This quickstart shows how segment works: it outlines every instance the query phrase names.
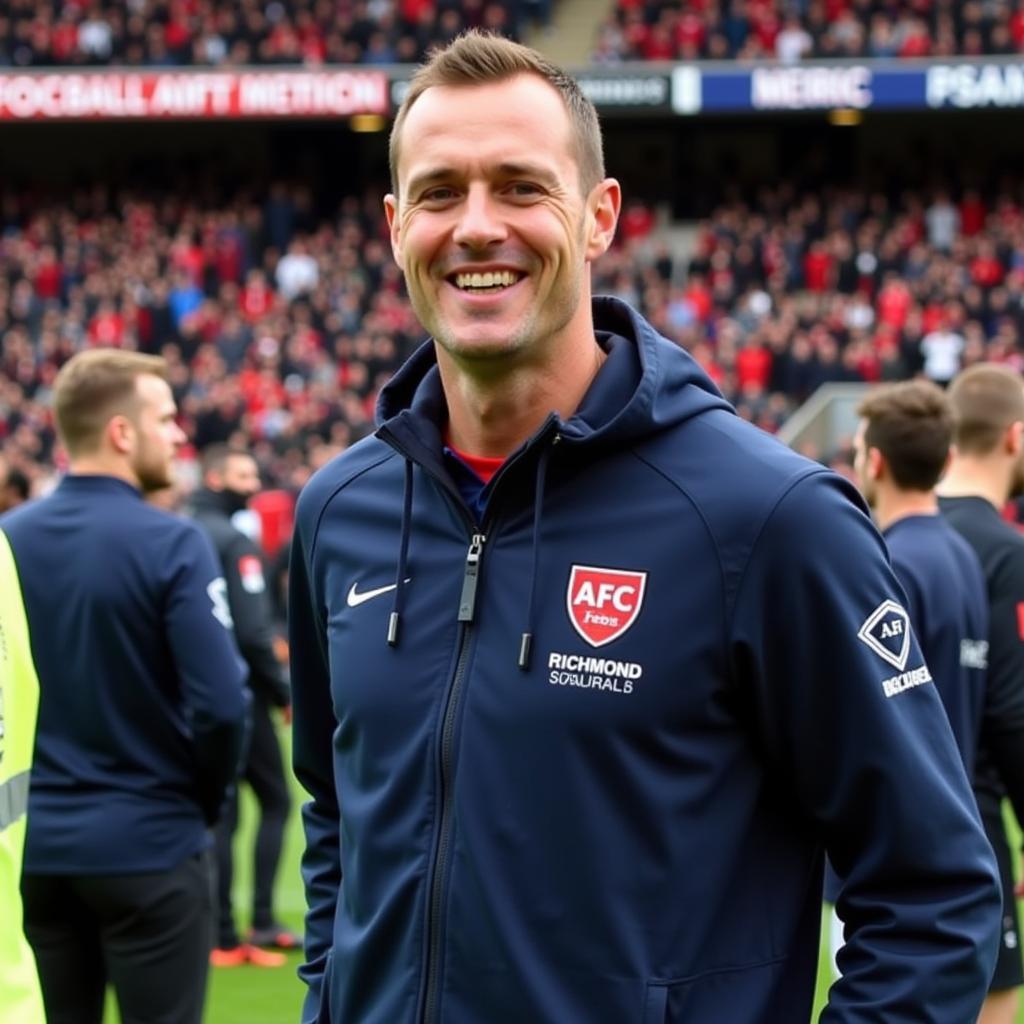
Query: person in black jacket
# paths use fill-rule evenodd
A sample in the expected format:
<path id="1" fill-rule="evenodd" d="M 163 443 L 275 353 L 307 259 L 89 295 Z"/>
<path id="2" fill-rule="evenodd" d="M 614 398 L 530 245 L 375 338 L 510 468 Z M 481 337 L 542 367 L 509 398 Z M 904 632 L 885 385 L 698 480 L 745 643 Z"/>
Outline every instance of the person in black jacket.
<path id="1" fill-rule="evenodd" d="M 982 821 L 999 863 L 1003 892 L 1002 939 L 992 983 L 978 1024 L 1011 1024 L 1016 1018 L 1024 976 L 1020 947 L 1020 926 L 1014 884 L 1013 858 L 1002 816 L 1003 799 L 1008 797 L 1018 823 L 1024 822 L 1024 538 L 999 514 L 1010 496 L 1024 489 L 1024 381 L 1018 371 L 1003 365 L 979 362 L 956 376 L 948 392 L 955 420 L 955 454 L 949 471 L 939 487 L 941 511 L 976 552 L 985 574 L 990 610 L 988 693 L 973 782 Z"/>
<path id="2" fill-rule="evenodd" d="M 261 808 L 255 847 L 252 926 L 247 944 L 239 941 L 231 899 L 233 873 L 232 842 L 238 819 L 237 795 L 230 801 L 216 835 L 218 875 L 218 936 L 210 961 L 216 966 L 235 966 L 247 962 L 263 966 L 281 966 L 286 958 L 258 947 L 295 948 L 301 940 L 275 919 L 272 906 L 273 884 L 280 860 L 284 829 L 291 804 L 284 766 L 271 712 L 274 707 L 290 711 L 290 689 L 282 666 L 275 655 L 272 608 L 265 582 L 261 552 L 252 539 L 232 523 L 232 516 L 246 508 L 249 500 L 261 487 L 257 464 L 249 452 L 219 444 L 206 448 L 202 456 L 203 485 L 191 498 L 193 518 L 204 527 L 214 544 L 226 581 L 228 603 L 238 644 L 249 670 L 249 685 L 253 695 L 251 741 L 241 776 L 251 787 Z"/>
<path id="3" fill-rule="evenodd" d="M 26 934 L 37 958 L 48 1024 L 100 1024 L 108 982 L 114 986 L 123 1024 L 200 1024 L 212 937 L 210 833 L 239 767 L 247 707 L 245 669 L 230 632 L 222 577 L 208 539 L 197 525 L 148 505 L 143 496 L 170 484 L 174 452 L 183 440 L 163 358 L 96 348 L 76 355 L 59 371 L 54 388 L 55 416 L 71 469 L 52 495 L 0 516 L 17 565 L 41 693 L 31 782 L 23 883 Z"/>

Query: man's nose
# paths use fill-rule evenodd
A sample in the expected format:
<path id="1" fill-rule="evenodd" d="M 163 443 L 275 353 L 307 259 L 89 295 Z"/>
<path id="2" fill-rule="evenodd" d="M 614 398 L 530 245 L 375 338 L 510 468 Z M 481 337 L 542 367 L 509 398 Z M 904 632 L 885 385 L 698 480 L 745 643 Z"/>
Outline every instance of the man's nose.
<path id="1" fill-rule="evenodd" d="M 452 239 L 459 245 L 474 249 L 479 249 L 503 242 L 508 234 L 499 203 L 486 186 L 471 186 L 460 208 L 458 221 Z"/>

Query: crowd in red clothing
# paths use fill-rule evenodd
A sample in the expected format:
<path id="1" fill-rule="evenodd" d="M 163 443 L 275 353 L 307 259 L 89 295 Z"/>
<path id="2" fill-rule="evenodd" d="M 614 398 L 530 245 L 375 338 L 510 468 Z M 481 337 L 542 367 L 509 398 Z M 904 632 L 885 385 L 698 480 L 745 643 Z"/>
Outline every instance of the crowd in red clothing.
<path id="1" fill-rule="evenodd" d="M 336 210 L 318 211 L 306 186 L 278 183 L 262 194 L 236 196 L 83 189 L 52 203 L 0 193 L 0 451 L 41 485 L 58 458 L 48 403 L 56 369 L 75 351 L 88 345 L 120 345 L 163 354 L 171 363 L 172 383 L 193 448 L 228 439 L 253 448 L 271 484 L 295 489 L 325 459 L 371 429 L 376 394 L 393 369 L 423 338 L 392 260 L 377 195 L 344 198 Z M 648 207 L 633 201 L 624 210 L 618 245 L 595 266 L 594 292 L 619 295 L 639 308 L 659 330 L 692 352 L 745 417 L 772 431 L 822 382 L 897 380 L 920 372 L 944 382 L 965 364 L 985 357 L 1024 368 L 1024 206 L 1016 192 L 905 194 L 899 200 L 835 188 L 802 194 L 783 186 L 723 202 L 697 229 L 689 256 L 669 249 Z"/>
<path id="2" fill-rule="evenodd" d="M 593 56 L 595 61 L 728 59 L 749 60 L 777 59 L 789 63 L 808 58 L 911 58 L 1024 53 L 1024 4 L 1019 0 L 613 0 L 611 11 L 600 28 Z"/>
<path id="3" fill-rule="evenodd" d="M 45 0 L 0 0 L 0 66 L 28 67 L 96 65 L 151 66 L 289 64 L 343 64 L 419 62 L 430 47 L 447 42 L 465 28 L 480 27 L 515 36 L 522 16 L 530 12 L 531 0 L 265 0 Z"/>
<path id="4" fill-rule="evenodd" d="M 945 192 L 903 194 L 899 200 L 835 188 L 803 193 L 784 186 L 760 191 L 754 199 L 731 198 L 698 226 L 694 252 L 683 272 L 658 248 L 626 246 L 610 254 L 599 268 L 597 290 L 611 291 L 641 306 L 658 329 L 692 351 L 743 415 L 772 431 L 821 384 L 832 382 L 875 382 L 902 379 L 921 373 L 943 384 L 967 363 L 989 358 L 1024 369 L 1024 207 L 1021 196 L 1009 190 L 986 196 L 971 188 L 954 197 Z"/>
<path id="5" fill-rule="evenodd" d="M 162 354 L 171 362 L 172 385 L 195 449 L 216 441 L 234 440 L 254 446 L 273 483 L 296 484 L 327 455 L 370 429 L 375 394 L 388 374 L 420 338 L 385 237 L 378 203 L 348 197 L 328 216 L 314 211 L 308 188 L 278 184 L 261 196 L 242 195 L 228 202 L 178 195 L 82 190 L 51 204 L 0 196 L 0 445 L 18 465 L 38 476 L 56 457 L 48 403 L 54 374 L 72 352 L 89 345 L 125 346 Z"/>

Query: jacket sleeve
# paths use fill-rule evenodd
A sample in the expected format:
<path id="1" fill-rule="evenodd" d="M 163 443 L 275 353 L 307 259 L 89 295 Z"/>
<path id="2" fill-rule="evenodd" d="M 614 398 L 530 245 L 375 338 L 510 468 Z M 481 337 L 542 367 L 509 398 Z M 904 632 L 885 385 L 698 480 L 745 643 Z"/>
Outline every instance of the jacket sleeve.
<path id="1" fill-rule="evenodd" d="M 246 671 L 232 635 L 224 582 L 210 543 L 198 528 L 185 523 L 166 562 L 171 569 L 165 606 L 165 630 L 182 685 L 185 703 L 188 709 L 196 765 L 198 798 L 207 822 L 213 824 L 236 777 L 245 738 L 249 696 L 245 683 Z"/>
<path id="2" fill-rule="evenodd" d="M 802 478 L 781 497 L 764 526 L 736 591 L 730 651 L 738 683 L 749 696 L 769 770 L 778 772 L 800 816 L 819 834 L 844 884 L 837 906 L 848 940 L 839 956 L 840 979 L 831 989 L 822 1024 L 962 1024 L 977 1017 L 994 965 L 999 930 L 1000 894 L 994 858 L 980 826 L 974 801 L 944 710 L 903 611 L 904 595 L 888 564 L 885 549 L 853 490 L 832 474 L 816 472 Z"/>
<path id="3" fill-rule="evenodd" d="M 236 535 L 226 552 L 223 561 L 229 603 L 237 644 L 249 670 L 249 688 L 274 706 L 283 707 L 291 703 L 290 690 L 283 668 L 274 653 L 273 640 L 273 613 L 265 579 L 262 557 L 256 545 L 245 535 L 236 531 Z"/>
<path id="4" fill-rule="evenodd" d="M 309 988 L 303 1010 L 302 1024 L 311 1024 L 318 1019 L 323 983 L 333 939 L 333 925 L 342 877 L 340 843 L 340 814 L 334 778 L 333 737 L 336 724 L 326 652 L 327 637 L 322 606 L 311 570 L 312 548 L 312 525 L 307 531 L 301 498 L 289 572 L 289 635 L 293 704 L 293 759 L 296 776 L 312 799 L 301 810 L 306 843 L 301 866 L 307 901 L 305 936 L 305 963 L 298 972 Z"/>

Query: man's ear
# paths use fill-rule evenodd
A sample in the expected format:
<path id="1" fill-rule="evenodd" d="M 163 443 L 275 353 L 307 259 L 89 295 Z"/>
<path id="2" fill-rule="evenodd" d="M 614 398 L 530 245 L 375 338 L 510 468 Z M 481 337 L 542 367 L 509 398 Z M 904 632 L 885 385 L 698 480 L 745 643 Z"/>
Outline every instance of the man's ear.
<path id="1" fill-rule="evenodd" d="M 868 447 L 866 454 L 867 466 L 869 478 L 877 481 L 882 477 L 886 469 L 886 460 L 881 450 L 876 447 Z"/>
<path id="2" fill-rule="evenodd" d="M 621 187 L 615 178 L 606 178 L 593 187 L 587 199 L 587 217 L 588 223 L 585 241 L 585 259 L 592 262 L 605 253 L 613 241 L 621 207 Z"/>
<path id="3" fill-rule="evenodd" d="M 384 198 L 384 211 L 389 230 L 390 242 L 394 260 L 400 269 L 404 272 L 404 264 L 401 251 L 400 232 L 400 226 L 398 214 L 399 201 L 397 195 L 389 193 Z"/>
<path id="4" fill-rule="evenodd" d="M 1015 456 L 1019 456 L 1024 446 L 1024 422 L 1016 421 L 1005 430 L 1003 443 L 1006 453 Z"/>
<path id="5" fill-rule="evenodd" d="M 104 436 L 109 445 L 116 453 L 124 455 L 129 453 L 134 445 L 135 435 L 135 428 L 129 417 L 119 414 L 111 417 L 104 430 Z"/>

